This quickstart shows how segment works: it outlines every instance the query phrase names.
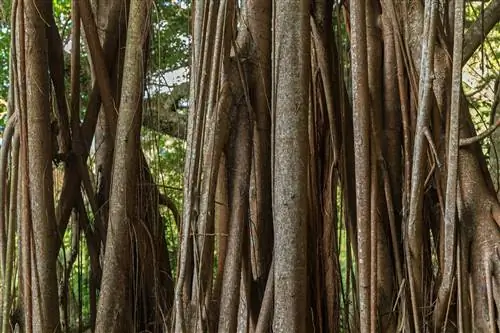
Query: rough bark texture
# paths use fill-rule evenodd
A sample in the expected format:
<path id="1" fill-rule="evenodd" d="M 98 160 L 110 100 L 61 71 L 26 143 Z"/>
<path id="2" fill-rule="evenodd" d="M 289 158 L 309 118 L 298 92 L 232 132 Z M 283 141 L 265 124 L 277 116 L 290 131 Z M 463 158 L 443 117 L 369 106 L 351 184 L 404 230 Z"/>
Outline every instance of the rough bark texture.
<path id="1" fill-rule="evenodd" d="M 58 295 L 56 272 L 56 262 L 59 237 L 56 226 L 53 196 L 52 156 L 52 135 L 50 131 L 50 117 L 48 59 L 45 24 L 48 18 L 48 13 L 47 3 L 43 1 L 25 1 L 26 31 L 26 62 L 28 141 L 28 157 L 32 224 L 33 228 L 33 241 L 32 254 L 24 254 L 32 256 L 32 275 L 31 284 L 33 296 L 33 332 L 59 332 Z"/>
<path id="2" fill-rule="evenodd" d="M 133 228 L 137 226 L 137 179 L 139 160 L 140 143 L 139 139 L 141 118 L 142 88 L 144 80 L 143 53 L 143 46 L 146 40 L 144 34 L 152 2 L 137 0 L 131 2 L 131 12 L 135 14 L 129 18 L 123 77 L 124 81 L 122 88 L 121 103 L 117 126 L 110 200 L 110 217 L 108 229 L 101 287 L 97 317 L 96 332 L 133 332 L 130 282 L 132 257 L 131 238 Z"/>
<path id="3" fill-rule="evenodd" d="M 81 72 L 76 48 L 72 49 L 71 114 L 67 120 L 63 47 L 49 1 L 13 1 L 13 82 L 13 101 L 0 152 L 0 273 L 2 280 L 2 331 L 8 330 L 8 316 L 22 308 L 26 332 L 59 332 L 72 326 L 66 294 L 69 277 L 83 231 L 90 259 L 89 288 L 91 329 L 100 332 L 261 332 L 369 332 L 493 332 L 498 331 L 500 206 L 478 142 L 492 132 L 476 136 L 459 76 L 463 63 L 484 37 L 479 26 L 488 32 L 498 20 L 499 0 L 490 1 L 482 20 L 474 22 L 462 41 L 460 0 L 448 4 L 438 0 L 374 1 L 293 0 L 193 1 L 193 50 L 188 114 L 174 112 L 179 96 L 186 96 L 187 83 L 167 98 L 166 104 L 142 114 L 145 69 L 148 63 L 151 1 L 95 0 L 73 0 L 73 21 L 81 20 L 90 57 L 93 82 L 81 127 L 79 97 L 86 89 L 77 85 Z M 183 222 L 176 218 L 181 235 L 175 300 L 164 225 L 158 205 L 173 206 L 158 191 L 139 144 L 141 124 L 155 130 L 167 131 L 187 140 Z M 56 266 L 65 232 L 71 232 L 73 251 L 62 274 L 58 305 Z M 12 282 L 16 267 L 12 261 L 17 215 L 20 222 L 19 291 Z M 96 145 L 96 175 L 86 166 L 92 142 Z M 50 127 L 51 111 L 59 123 L 58 146 Z M 62 186 L 51 184 L 61 168 L 64 172 Z M 71 212 L 76 210 L 80 219 L 67 228 Z M 63 160 L 62 168 L 51 164 L 53 156 Z M 24 296 L 20 305 L 12 301 L 20 292 Z M 60 199 L 54 213 L 54 190 Z M 80 39 L 75 27 L 72 45 Z"/>
<path id="4" fill-rule="evenodd" d="M 371 168 L 370 147 L 370 128 L 369 95 L 367 68 L 366 13 L 365 1 L 361 0 L 351 3 L 352 27 L 352 49 L 351 58 L 353 85 L 352 84 L 354 138 L 356 190 L 357 236 L 358 250 L 357 254 L 358 286 L 360 332 L 365 333 L 370 332 L 370 260 L 371 256 L 370 247 L 370 177 Z"/>
<path id="5" fill-rule="evenodd" d="M 280 332 L 306 332 L 307 314 L 307 238 L 308 204 L 306 179 L 307 175 L 307 160 L 308 154 L 307 133 L 308 92 L 310 46 L 309 1 L 298 0 L 296 1 L 275 1 L 275 19 L 273 73 L 273 115 L 274 119 L 273 138 L 274 155 L 273 164 L 273 207 L 274 229 L 274 296 L 275 302 L 273 330 Z"/>
<path id="6" fill-rule="evenodd" d="M 251 129 L 248 110 L 244 106 L 239 109 L 233 109 L 232 121 L 232 125 L 233 130 L 230 137 L 230 151 L 227 162 L 230 172 L 228 175 L 229 183 L 228 190 L 228 195 L 231 199 L 229 206 L 230 211 L 229 224 L 229 231 L 227 247 L 227 253 L 224 264 L 224 277 L 222 282 L 225 287 L 222 289 L 218 330 L 220 333 L 227 332 L 236 332 L 238 304 L 240 301 L 240 282 L 244 273 L 241 268 L 243 264 L 244 242 L 243 243 L 245 231 L 248 232 L 248 203 L 250 175 L 251 147 Z"/>
<path id="7" fill-rule="evenodd" d="M 458 324 L 463 331 L 490 332 L 495 330 L 493 317 L 492 304 L 497 303 L 492 293 L 488 291 L 488 283 L 498 286 L 498 277 L 491 270 L 491 260 L 497 260 L 492 244 L 498 241 L 500 236 L 497 221 L 498 202 L 495 197 L 490 176 L 487 171 L 484 158 L 478 145 L 473 145 L 460 149 L 458 160 L 458 188 L 457 205 L 459 225 L 457 236 L 460 241 L 460 266 L 469 264 L 468 268 L 459 270 L 461 281 L 470 277 L 473 283 L 469 285 L 461 283 L 454 291 L 456 297 L 460 298 Z M 440 104 L 440 101 L 447 101 L 446 88 L 450 84 L 451 72 L 451 64 L 441 54 L 450 50 L 443 50 L 443 44 L 436 43 L 436 57 L 433 63 L 434 78 L 433 83 L 435 97 L 439 108 L 431 111 L 435 114 L 438 110 L 448 116 L 452 107 L 445 104 Z M 459 106 L 453 106 L 459 109 L 460 115 L 459 136 L 462 138 L 475 136 L 466 102 L 463 99 Z M 422 17 L 423 11 L 417 4 L 412 3 L 411 8 L 416 9 L 408 25 L 417 22 Z M 414 63 L 418 60 L 420 49 L 416 44 L 409 44 L 409 51 Z M 444 230 L 439 230 L 439 237 L 440 247 L 448 252 Z M 430 290 L 430 282 L 427 278 L 421 281 L 423 290 Z M 408 33 L 416 40 L 420 30 L 409 28 Z M 448 330 L 453 325 L 448 321 L 444 325 Z M 444 267 L 440 267 L 440 274 L 445 273 Z M 440 161 L 444 161 L 444 156 L 439 156 Z M 442 131 L 438 137 L 444 138 Z M 448 310 L 450 316 L 456 315 Z M 420 71 L 420 76 L 426 75 Z"/>
<path id="8" fill-rule="evenodd" d="M 251 315 L 254 321 L 257 319 L 267 279 L 268 270 L 272 257 L 272 204 L 270 182 L 271 184 L 271 78 L 269 74 L 271 69 L 271 49 L 272 35 L 271 31 L 272 13 L 272 5 L 270 1 L 264 0 L 249 0 L 246 5 L 245 11 L 248 22 L 248 31 L 251 41 L 249 60 L 247 67 L 249 91 L 249 99 L 255 116 L 253 157 L 255 161 L 252 165 L 252 176 L 251 180 L 253 184 L 251 218 L 252 222 L 250 226 L 251 240 L 252 275 L 258 290 L 251 293 Z"/>

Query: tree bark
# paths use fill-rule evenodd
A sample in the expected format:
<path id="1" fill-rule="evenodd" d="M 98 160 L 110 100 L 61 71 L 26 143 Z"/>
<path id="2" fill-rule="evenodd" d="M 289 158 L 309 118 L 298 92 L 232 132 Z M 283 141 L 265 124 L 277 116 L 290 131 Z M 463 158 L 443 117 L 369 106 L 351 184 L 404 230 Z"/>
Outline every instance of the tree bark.
<path id="1" fill-rule="evenodd" d="M 151 1 L 132 0 L 130 9 L 132 14 L 129 19 L 125 56 L 120 110 L 117 123 L 110 203 L 110 215 L 103 269 L 103 274 L 96 325 L 96 332 L 133 332 L 130 282 L 131 276 L 132 250 L 131 246 L 132 228 L 136 227 L 137 211 L 137 178 L 139 161 L 140 141 L 141 106 L 144 80 L 143 54 L 146 37 L 144 33 L 148 25 L 151 5 Z"/>
<path id="2" fill-rule="evenodd" d="M 274 130 L 272 143 L 274 148 L 273 157 L 273 208 L 274 230 L 274 298 L 275 302 L 273 330 L 280 332 L 305 332 L 308 314 L 307 307 L 307 225 L 308 218 L 307 175 L 308 144 L 305 139 L 308 135 L 307 121 L 308 117 L 309 93 L 308 84 L 310 76 L 310 39 L 309 2 L 303 0 L 275 2 L 275 19 L 273 73 L 273 112 Z"/>
<path id="3" fill-rule="evenodd" d="M 351 39 L 352 47 L 351 60 L 353 87 L 352 85 L 353 105 L 354 145 L 355 158 L 354 162 L 355 168 L 356 188 L 357 236 L 358 250 L 357 254 L 358 288 L 360 333 L 370 333 L 370 260 L 371 256 L 370 247 L 370 206 L 371 168 L 370 145 L 369 85 L 367 71 L 367 55 L 366 22 L 366 8 L 365 1 L 361 0 L 351 3 L 352 27 L 352 35 Z"/>
<path id="4" fill-rule="evenodd" d="M 58 252 L 58 240 L 60 236 L 57 232 L 53 196 L 52 155 L 52 134 L 50 130 L 50 116 L 48 58 L 48 49 L 45 22 L 49 21 L 49 11 L 46 1 L 25 1 L 26 31 L 26 62 L 28 141 L 28 157 L 31 211 L 33 231 L 33 245 L 31 254 L 24 253 L 33 257 L 32 264 L 31 284 L 33 299 L 33 332 L 60 332 L 58 304 L 58 295 L 56 271 L 56 260 Z"/>

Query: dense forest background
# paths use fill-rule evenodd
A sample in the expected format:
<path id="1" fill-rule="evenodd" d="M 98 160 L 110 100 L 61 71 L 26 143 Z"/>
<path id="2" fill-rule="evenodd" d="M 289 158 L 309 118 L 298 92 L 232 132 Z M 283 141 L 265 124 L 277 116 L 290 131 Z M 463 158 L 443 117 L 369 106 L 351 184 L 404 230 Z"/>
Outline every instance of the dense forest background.
<path id="1" fill-rule="evenodd" d="M 0 332 L 418 332 L 500 332 L 500 131 L 500 55 L 500 0 L 482 1 L 410 0 L 406 1 L 260 0 L 183 1 L 177 0 L 3 0 L 0 22 L 0 287 Z"/>

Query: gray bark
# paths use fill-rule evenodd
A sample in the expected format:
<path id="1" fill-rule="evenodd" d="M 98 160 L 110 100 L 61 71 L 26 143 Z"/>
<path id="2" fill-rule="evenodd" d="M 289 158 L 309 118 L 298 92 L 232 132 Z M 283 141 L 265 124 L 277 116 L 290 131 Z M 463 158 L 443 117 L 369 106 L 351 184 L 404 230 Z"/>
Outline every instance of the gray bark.
<path id="1" fill-rule="evenodd" d="M 301 0 L 288 1 L 278 0 L 275 4 L 275 14 L 273 98 L 274 133 L 273 138 L 274 151 L 273 162 L 273 207 L 274 229 L 274 265 L 275 305 L 273 329 L 277 332 L 306 332 L 307 302 L 307 237 L 308 207 L 307 185 L 308 149 L 308 113 L 309 93 L 310 47 L 309 1 Z"/>

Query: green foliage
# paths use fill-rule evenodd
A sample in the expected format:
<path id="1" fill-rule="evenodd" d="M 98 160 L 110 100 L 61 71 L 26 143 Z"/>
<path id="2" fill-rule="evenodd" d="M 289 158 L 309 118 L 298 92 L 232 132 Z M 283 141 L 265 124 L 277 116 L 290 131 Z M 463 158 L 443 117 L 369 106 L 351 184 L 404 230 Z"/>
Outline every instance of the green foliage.
<path id="1" fill-rule="evenodd" d="M 59 28 L 60 33 L 64 44 L 68 41 L 71 34 L 71 28 L 72 24 L 71 17 L 71 0 L 56 0 L 58 1 L 53 1 L 53 5 L 54 17 L 56 24 Z"/>
<path id="2" fill-rule="evenodd" d="M 173 200 L 180 213 L 182 207 L 183 172 L 185 153 L 185 142 L 168 136 L 159 134 L 149 130 L 143 129 L 142 140 L 142 145 L 149 163 L 152 174 L 162 194 Z M 165 235 L 169 251 L 169 255 L 174 271 L 176 266 L 176 256 L 178 245 L 178 232 L 172 212 L 167 207 L 162 207 L 160 212 L 165 223 Z"/>
<path id="3" fill-rule="evenodd" d="M 190 36 L 189 31 L 190 5 L 191 1 L 171 0 L 157 0 L 153 9 L 149 72 L 152 74 L 171 70 L 188 65 L 190 50 Z M 182 209 L 182 202 L 183 174 L 185 151 L 185 142 L 177 139 L 142 128 L 142 145 L 148 159 L 151 171 L 162 194 L 173 200 L 180 213 Z M 165 235 L 173 271 L 175 271 L 176 265 L 178 242 L 178 232 L 172 212 L 167 207 L 161 207 L 161 213 L 165 223 Z"/>
<path id="4" fill-rule="evenodd" d="M 495 81 L 500 79 L 500 48 L 497 46 L 500 45 L 500 24 L 497 23 L 497 28 L 493 28 L 486 37 L 484 42 L 476 51 L 464 67 L 462 81 L 465 94 L 466 94 L 473 122 L 478 133 L 483 132 L 493 124 L 495 120 L 492 110 L 495 92 Z M 482 6 L 486 7 L 489 3 L 471 2 L 466 4 L 466 25 L 470 26 L 474 22 L 481 19 Z M 491 142 L 490 138 L 486 138 L 482 143 L 483 152 L 486 156 L 489 162 Z"/>
<path id="5" fill-rule="evenodd" d="M 150 70 L 153 72 L 164 69 L 173 69 L 187 65 L 189 57 L 189 28 L 190 6 L 190 1 L 162 0 L 158 0 L 155 4 L 152 18 L 153 24 L 153 28 L 151 52 L 151 66 Z"/>
<path id="6" fill-rule="evenodd" d="M 6 125 L 7 119 L 7 102 L 2 98 L 0 98 L 0 131 L 1 133 L 4 129 Z"/>
<path id="7" fill-rule="evenodd" d="M 10 50 L 11 32 L 10 27 L 8 23 L 4 21 L 0 21 L 0 99 L 7 100 L 9 84 L 9 56 Z"/>
<path id="8" fill-rule="evenodd" d="M 72 267 L 69 279 L 68 288 L 68 311 L 70 319 L 70 323 L 77 323 L 78 315 L 81 312 L 84 328 L 88 323 L 90 312 L 89 281 L 89 276 L 88 272 L 90 263 L 90 258 L 83 234 L 81 234 L 78 246 L 78 255 Z M 66 268 L 71 257 L 72 245 L 72 229 L 68 227 L 63 238 L 63 245 L 60 251 L 58 260 L 59 264 L 58 273 L 58 277 L 59 281 L 62 281 L 63 272 Z"/>

